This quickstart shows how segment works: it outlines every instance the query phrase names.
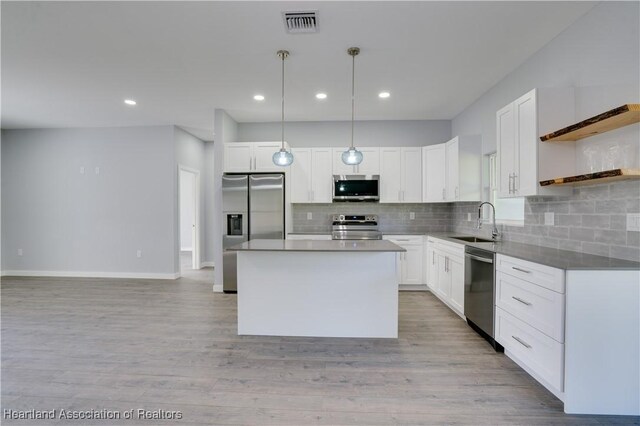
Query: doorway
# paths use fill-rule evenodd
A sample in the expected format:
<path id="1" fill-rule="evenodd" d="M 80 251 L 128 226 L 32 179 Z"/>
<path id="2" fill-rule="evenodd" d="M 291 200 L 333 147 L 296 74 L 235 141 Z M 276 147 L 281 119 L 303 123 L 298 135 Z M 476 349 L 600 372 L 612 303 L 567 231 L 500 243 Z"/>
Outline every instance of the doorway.
<path id="1" fill-rule="evenodd" d="M 181 274 L 184 271 L 200 269 L 200 240 L 199 235 L 200 226 L 199 221 L 200 191 L 200 171 L 183 166 L 179 166 L 179 261 Z"/>

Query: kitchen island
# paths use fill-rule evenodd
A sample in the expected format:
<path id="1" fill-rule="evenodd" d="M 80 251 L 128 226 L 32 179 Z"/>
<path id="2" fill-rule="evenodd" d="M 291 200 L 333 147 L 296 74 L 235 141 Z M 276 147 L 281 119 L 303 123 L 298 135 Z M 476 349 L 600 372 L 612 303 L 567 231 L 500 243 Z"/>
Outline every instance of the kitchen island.
<path id="1" fill-rule="evenodd" d="M 396 254 L 406 250 L 388 241 L 378 240 L 319 241 L 315 240 L 252 240 L 232 248 L 238 252 L 237 270 L 238 274 L 238 335 L 393 338 L 398 338 L 398 281 L 396 261 Z"/>

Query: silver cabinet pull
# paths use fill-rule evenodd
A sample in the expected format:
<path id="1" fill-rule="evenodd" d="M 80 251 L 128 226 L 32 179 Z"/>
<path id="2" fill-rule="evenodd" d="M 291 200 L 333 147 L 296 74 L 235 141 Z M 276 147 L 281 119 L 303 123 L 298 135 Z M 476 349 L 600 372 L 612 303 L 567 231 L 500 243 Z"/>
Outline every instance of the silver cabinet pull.
<path id="1" fill-rule="evenodd" d="M 435 251 L 432 251 L 432 265 L 435 265 Z"/>
<path id="2" fill-rule="evenodd" d="M 513 336 L 512 334 L 512 338 L 527 348 L 530 349 L 532 348 L 532 346 L 525 342 L 521 339 L 516 336 Z"/>
<path id="3" fill-rule="evenodd" d="M 513 299 L 525 305 L 530 306 L 533 304 L 522 299 L 515 296 L 512 296 Z"/>
<path id="4" fill-rule="evenodd" d="M 509 176 L 509 194 L 511 194 L 513 193 L 512 186 L 513 173 L 510 173 Z"/>
<path id="5" fill-rule="evenodd" d="M 513 193 L 515 194 L 517 193 L 517 189 L 516 182 L 517 174 L 515 173 L 513 173 Z"/>
<path id="6" fill-rule="evenodd" d="M 512 269 L 525 273 L 531 273 L 531 271 L 523 269 L 516 267 L 512 267 Z"/>
<path id="7" fill-rule="evenodd" d="M 249 161 L 249 170 L 252 170 L 252 159 L 250 156 Z"/>

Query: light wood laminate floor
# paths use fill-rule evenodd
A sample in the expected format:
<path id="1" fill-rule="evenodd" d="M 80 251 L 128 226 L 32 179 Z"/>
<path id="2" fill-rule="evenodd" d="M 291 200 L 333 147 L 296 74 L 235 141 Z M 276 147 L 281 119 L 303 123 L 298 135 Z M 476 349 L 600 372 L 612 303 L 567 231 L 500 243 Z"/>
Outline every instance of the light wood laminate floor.
<path id="1" fill-rule="evenodd" d="M 236 296 L 211 293 L 212 270 L 191 271 L 178 281 L 60 278 L 1 278 L 2 359 L 1 377 L 2 409 L 25 410 L 31 409 L 120 410 L 138 409 L 182 411 L 182 421 L 59 421 L 55 424 L 147 424 L 364 425 L 417 424 L 575 424 L 638 424 L 638 417 L 568 416 L 562 413 L 562 403 L 502 354 L 497 354 L 460 319 L 428 292 L 403 292 L 400 296 L 400 336 L 399 340 L 258 337 L 236 336 Z M 40 425 L 52 422 L 2 420 L 2 424 Z"/>

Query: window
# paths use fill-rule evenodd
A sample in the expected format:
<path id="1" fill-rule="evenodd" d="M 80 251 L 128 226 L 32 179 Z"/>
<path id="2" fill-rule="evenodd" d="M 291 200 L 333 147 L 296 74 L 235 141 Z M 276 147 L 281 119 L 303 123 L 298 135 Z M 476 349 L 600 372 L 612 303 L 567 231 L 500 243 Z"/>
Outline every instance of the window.
<path id="1" fill-rule="evenodd" d="M 510 198 L 498 198 L 498 166 L 499 168 L 497 153 L 493 153 L 486 156 L 485 164 L 488 171 L 488 177 L 486 173 L 484 178 L 488 180 L 488 184 L 485 188 L 485 193 L 489 201 L 495 206 L 496 212 L 496 222 L 503 224 L 515 226 L 524 226 L 524 197 Z M 483 214 L 484 220 L 491 221 L 491 216 L 490 207 L 486 206 Z"/>

